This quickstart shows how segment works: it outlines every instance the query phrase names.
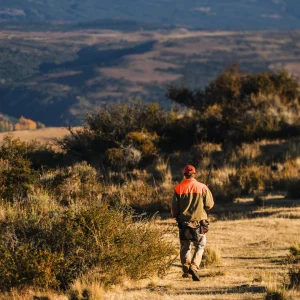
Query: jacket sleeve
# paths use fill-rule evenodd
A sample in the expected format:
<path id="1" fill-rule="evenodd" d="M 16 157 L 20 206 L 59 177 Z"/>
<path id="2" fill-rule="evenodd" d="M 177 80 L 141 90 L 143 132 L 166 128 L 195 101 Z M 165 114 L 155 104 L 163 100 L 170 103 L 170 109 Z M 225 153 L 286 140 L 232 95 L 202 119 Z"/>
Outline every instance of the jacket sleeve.
<path id="1" fill-rule="evenodd" d="M 178 208 L 178 200 L 176 192 L 174 191 L 173 197 L 172 200 L 172 204 L 171 211 L 172 217 L 177 218 L 179 213 Z"/>
<path id="2" fill-rule="evenodd" d="M 204 209 L 206 210 L 210 210 L 214 205 L 214 202 L 212 194 L 210 190 L 206 187 L 206 190 L 203 196 L 204 205 Z"/>

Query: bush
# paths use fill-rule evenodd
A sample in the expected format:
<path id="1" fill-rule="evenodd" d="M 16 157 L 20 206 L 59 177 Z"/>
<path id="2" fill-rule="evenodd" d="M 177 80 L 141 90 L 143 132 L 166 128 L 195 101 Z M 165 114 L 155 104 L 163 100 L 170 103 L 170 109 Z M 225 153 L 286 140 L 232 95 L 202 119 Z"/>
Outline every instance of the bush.
<path id="1" fill-rule="evenodd" d="M 0 175 L 0 197 L 13 202 L 14 199 L 19 199 L 26 196 L 36 182 L 36 178 L 35 173 L 31 168 L 31 163 L 27 157 L 28 153 L 34 150 L 34 145 L 22 142 L 18 139 L 13 139 L 13 135 L 7 135 L 4 139 L 3 143 L 0 148 L 0 162 L 1 166 Z"/>
<path id="2" fill-rule="evenodd" d="M 251 166 L 246 166 L 237 170 L 237 175 L 241 188 L 241 192 L 244 194 L 254 193 L 256 191 L 263 191 L 266 187 L 271 186 L 271 181 L 270 172 L 266 171 L 266 167 L 265 166 L 253 165 L 249 165 Z"/>
<path id="3" fill-rule="evenodd" d="M 36 173 L 30 168 L 30 163 L 27 159 L 19 158 L 11 163 L 7 160 L 6 164 L 3 160 L 1 164 L 5 166 L 0 170 L 0 198 L 10 201 L 19 200 L 26 196 L 32 190 L 35 183 L 37 183 Z"/>
<path id="4" fill-rule="evenodd" d="M 128 167 L 132 167 L 132 163 L 139 163 L 140 159 L 146 159 L 156 155 L 158 151 L 156 145 L 159 141 L 159 135 L 156 133 L 166 126 L 169 118 L 169 114 L 165 112 L 156 104 L 144 105 L 140 102 L 134 102 L 127 104 L 113 104 L 100 108 L 97 113 L 88 116 L 82 129 L 74 131 L 70 128 L 70 134 L 57 143 L 70 155 L 77 157 L 80 160 L 84 160 L 94 164 L 101 164 L 112 167 L 118 167 L 125 170 Z M 129 158 L 133 155 L 132 151 L 128 151 L 134 149 L 140 152 L 141 158 L 134 161 Z"/>
<path id="5" fill-rule="evenodd" d="M 26 197 L 35 187 L 39 186 L 38 174 L 36 169 L 40 169 L 44 166 L 57 165 L 57 163 L 62 161 L 62 154 L 57 154 L 47 145 L 42 145 L 34 141 L 28 142 L 23 142 L 18 138 L 13 138 L 13 135 L 6 135 L 0 148 L 0 198 L 10 201 L 19 200 Z"/>
<path id="6" fill-rule="evenodd" d="M 98 175 L 96 170 L 85 162 L 81 162 L 69 167 L 64 168 L 58 171 L 51 176 L 50 179 L 47 179 L 47 174 L 44 174 L 45 179 L 42 178 L 42 182 L 52 195 L 55 195 L 56 199 L 61 203 L 65 205 L 69 205 L 71 203 L 79 203 L 90 202 L 99 199 L 103 188 L 99 181 Z"/>
<path id="7" fill-rule="evenodd" d="M 239 144 L 245 141 L 252 141 L 259 138 L 277 138 L 281 136 L 291 135 L 298 136 L 300 131 L 299 122 L 299 84 L 297 80 L 284 71 L 279 71 L 275 73 L 271 73 L 263 72 L 259 74 L 244 74 L 240 72 L 237 66 L 233 66 L 217 76 L 206 88 L 193 91 L 184 86 L 177 87 L 171 86 L 166 95 L 172 100 L 195 110 L 199 112 L 198 119 L 198 126 L 202 131 L 200 138 L 205 141 L 221 143 L 230 143 Z"/>
<path id="8" fill-rule="evenodd" d="M 212 192 L 215 199 L 216 203 L 232 203 L 234 202 L 236 198 L 240 197 L 241 193 L 241 188 L 240 184 L 239 179 L 235 173 L 230 170 L 217 170 L 213 172 L 213 176 L 209 185 L 209 187 Z"/>
<path id="9" fill-rule="evenodd" d="M 126 180 L 123 185 L 118 187 L 117 189 L 110 187 L 106 190 L 108 192 L 104 194 L 104 199 L 109 202 L 113 206 L 124 205 L 128 206 L 132 208 L 137 212 L 143 212 L 154 213 L 158 211 L 170 211 L 170 199 L 172 192 L 165 190 L 164 186 L 154 186 L 147 183 L 147 180 Z"/>
<path id="10" fill-rule="evenodd" d="M 136 167 L 142 167 L 150 165 L 158 156 L 161 152 L 171 153 L 176 150 L 189 149 L 197 141 L 198 137 L 202 136 L 202 130 L 199 126 L 198 118 L 197 114 L 188 112 L 181 113 L 173 111 L 167 112 L 156 104 L 143 105 L 140 101 L 127 104 L 113 104 L 103 107 L 96 113 L 87 117 L 84 126 L 76 131 L 70 128 L 70 134 L 57 142 L 66 153 L 68 157 L 70 156 L 79 161 L 86 161 L 93 165 L 108 167 L 113 169 L 113 171 L 129 171 Z"/>
<path id="11" fill-rule="evenodd" d="M 5 290 L 30 285 L 42 288 L 67 288 L 76 278 L 92 269 L 97 267 L 97 277 L 105 284 L 116 283 L 123 275 L 133 279 L 139 279 L 164 274 L 170 265 L 172 255 L 175 254 L 173 246 L 164 241 L 162 232 L 152 227 L 150 222 L 133 223 L 131 213 L 118 209 L 109 209 L 107 205 L 100 205 L 90 204 L 89 206 L 75 207 L 55 214 L 37 215 L 33 215 L 23 207 L 14 218 L 0 222 L 0 289 Z"/>

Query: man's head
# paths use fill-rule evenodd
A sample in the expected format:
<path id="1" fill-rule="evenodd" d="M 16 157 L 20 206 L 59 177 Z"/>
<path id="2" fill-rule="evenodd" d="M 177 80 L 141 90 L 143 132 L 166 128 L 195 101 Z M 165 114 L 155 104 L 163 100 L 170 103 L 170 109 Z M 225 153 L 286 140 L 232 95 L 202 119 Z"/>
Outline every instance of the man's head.
<path id="1" fill-rule="evenodd" d="M 195 167 L 191 165 L 187 165 L 184 169 L 184 176 L 187 178 L 191 178 L 195 177 L 196 173 L 196 171 Z"/>

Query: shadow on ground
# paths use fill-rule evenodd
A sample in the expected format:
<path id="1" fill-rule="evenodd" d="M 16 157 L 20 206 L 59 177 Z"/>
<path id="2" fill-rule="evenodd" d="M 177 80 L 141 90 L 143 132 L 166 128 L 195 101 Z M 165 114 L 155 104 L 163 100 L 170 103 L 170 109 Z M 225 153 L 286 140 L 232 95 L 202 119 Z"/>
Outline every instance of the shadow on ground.
<path id="1" fill-rule="evenodd" d="M 181 291 L 177 294 L 201 295 L 207 295 L 228 294 L 235 294 L 254 293 L 252 294 L 259 293 L 264 293 L 266 290 L 266 288 L 262 286 L 250 285 L 240 285 L 240 286 L 221 288 L 213 290 L 208 290 L 201 288 L 187 288 L 182 291 Z"/>

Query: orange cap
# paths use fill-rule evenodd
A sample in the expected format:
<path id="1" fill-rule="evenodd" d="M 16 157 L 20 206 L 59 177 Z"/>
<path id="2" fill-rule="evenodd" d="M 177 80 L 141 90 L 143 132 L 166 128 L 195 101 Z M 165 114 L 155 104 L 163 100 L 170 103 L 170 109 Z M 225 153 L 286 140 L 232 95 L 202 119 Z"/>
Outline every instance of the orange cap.
<path id="1" fill-rule="evenodd" d="M 195 167 L 191 165 L 187 165 L 184 169 L 184 175 L 196 174 L 196 171 Z"/>

